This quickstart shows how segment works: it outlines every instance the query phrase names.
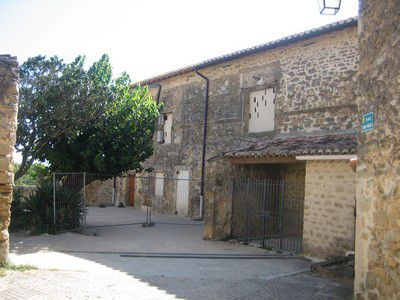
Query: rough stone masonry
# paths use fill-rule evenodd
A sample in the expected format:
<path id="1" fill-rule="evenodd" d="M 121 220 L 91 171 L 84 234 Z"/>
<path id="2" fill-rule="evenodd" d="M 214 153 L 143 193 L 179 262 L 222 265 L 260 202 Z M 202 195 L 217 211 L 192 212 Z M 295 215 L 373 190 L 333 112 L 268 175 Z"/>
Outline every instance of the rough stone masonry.
<path id="1" fill-rule="evenodd" d="M 356 20 L 350 20 L 327 32 L 262 51 L 201 68 L 201 73 L 210 79 L 208 107 L 204 214 L 205 222 L 203 237 L 207 239 L 222 239 L 230 236 L 232 228 L 232 179 L 240 175 L 244 168 L 251 173 L 249 165 L 232 164 L 224 159 L 209 161 L 222 153 L 243 148 L 250 144 L 280 138 L 345 134 L 352 134 L 357 126 L 356 79 L 358 67 L 358 46 Z M 165 176 L 163 201 L 154 209 L 173 214 L 176 210 L 176 176 L 183 170 L 189 171 L 191 180 L 188 201 L 188 216 L 197 217 L 199 213 L 199 179 L 201 175 L 201 156 L 204 119 L 205 81 L 190 70 L 169 77 L 142 82 L 143 86 L 156 82 L 162 86 L 161 91 L 156 84 L 150 88 L 155 98 L 160 93 L 159 101 L 164 104 L 163 113 L 172 115 L 171 143 L 155 144 L 154 155 L 146 162 L 146 166 Z M 329 164 L 309 161 L 297 167 L 303 171 L 293 184 L 303 187 L 303 192 L 297 195 L 301 202 L 305 198 L 304 224 L 304 248 L 308 254 L 324 258 L 331 255 L 342 255 L 354 249 L 354 232 L 355 176 L 348 162 L 333 162 Z M 271 88 L 275 89 L 274 129 L 262 132 L 249 132 L 250 93 Z M 335 183 L 327 193 L 320 192 L 321 183 L 328 185 L 333 178 Z M 320 175 L 321 170 L 334 171 L 334 177 Z M 263 176 L 269 177 L 269 165 L 263 165 Z M 307 176 L 306 198 L 304 197 L 305 172 Z M 343 181 L 346 186 L 345 191 L 342 185 Z"/>
<path id="2" fill-rule="evenodd" d="M 19 97 L 18 90 L 18 72 L 19 68 L 16 58 L 9 55 L 0 55 L 0 263 L 7 258 L 9 250 L 9 240 L 8 227 L 10 223 L 10 210 L 12 198 L 13 184 L 13 151 L 16 140 L 18 101 Z"/>
<path id="3" fill-rule="evenodd" d="M 357 168 L 357 210 L 355 282 L 355 294 L 357 298 L 370 299 L 400 299 L 400 112 L 400 0 L 362 0 L 360 8 L 359 40 L 360 50 L 360 61 L 358 85 L 359 93 L 358 101 L 359 121 L 367 113 L 373 112 L 375 119 L 373 130 L 359 133 L 359 145 L 358 152 L 359 162 Z"/>

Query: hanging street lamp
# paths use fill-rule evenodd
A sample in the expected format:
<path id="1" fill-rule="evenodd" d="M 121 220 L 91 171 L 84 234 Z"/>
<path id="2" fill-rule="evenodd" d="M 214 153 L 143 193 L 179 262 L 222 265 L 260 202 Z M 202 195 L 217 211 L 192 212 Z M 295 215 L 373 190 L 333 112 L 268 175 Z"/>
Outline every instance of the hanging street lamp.
<path id="1" fill-rule="evenodd" d="M 325 15 L 336 15 L 339 10 L 340 10 L 341 0 L 319 0 L 319 2 L 320 14 Z"/>

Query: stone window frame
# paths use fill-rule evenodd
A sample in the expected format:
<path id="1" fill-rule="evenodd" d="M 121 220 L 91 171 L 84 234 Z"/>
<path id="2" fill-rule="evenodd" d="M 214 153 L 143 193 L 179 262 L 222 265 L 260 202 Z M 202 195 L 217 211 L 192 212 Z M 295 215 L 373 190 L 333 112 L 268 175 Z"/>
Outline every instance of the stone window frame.
<path id="1" fill-rule="evenodd" d="M 277 116 L 277 98 L 276 96 L 279 90 L 278 86 L 278 82 L 276 79 L 274 82 L 261 85 L 257 85 L 252 87 L 246 88 L 241 88 L 242 108 L 243 113 L 242 120 L 242 133 L 245 135 L 254 136 L 254 137 L 274 134 L 276 130 L 276 118 L 274 118 L 274 129 L 266 131 L 258 132 L 249 132 L 250 97 L 251 92 L 256 92 L 262 90 L 271 89 L 271 88 L 275 89 L 275 100 L 274 115 Z"/>

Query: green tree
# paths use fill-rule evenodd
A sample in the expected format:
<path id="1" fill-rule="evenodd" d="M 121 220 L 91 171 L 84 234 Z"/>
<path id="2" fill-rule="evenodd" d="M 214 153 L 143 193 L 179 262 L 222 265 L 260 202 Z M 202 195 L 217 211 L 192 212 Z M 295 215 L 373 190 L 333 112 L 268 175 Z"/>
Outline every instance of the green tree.
<path id="1" fill-rule="evenodd" d="M 37 184 L 40 180 L 45 178 L 48 174 L 48 169 L 46 165 L 42 163 L 34 163 L 30 168 L 16 183 L 18 185 L 33 185 Z M 14 166 L 14 174 L 20 168 L 20 164 L 15 163 Z"/>
<path id="2" fill-rule="evenodd" d="M 50 171 L 83 171 L 105 173 L 116 175 L 131 169 L 140 169 L 140 163 L 152 154 L 152 138 L 155 128 L 155 122 L 158 115 L 158 108 L 146 88 L 139 87 L 132 89 L 129 77 L 125 74 L 114 80 L 112 78 L 112 70 L 108 56 L 103 55 L 101 59 L 93 64 L 88 70 L 84 70 L 84 57 L 77 57 L 72 63 L 67 64 L 57 57 L 48 58 L 39 56 L 30 59 L 21 66 L 19 121 L 16 150 L 21 152 L 23 157 L 21 165 L 15 176 L 17 180 L 27 171 L 35 160 L 48 162 Z"/>

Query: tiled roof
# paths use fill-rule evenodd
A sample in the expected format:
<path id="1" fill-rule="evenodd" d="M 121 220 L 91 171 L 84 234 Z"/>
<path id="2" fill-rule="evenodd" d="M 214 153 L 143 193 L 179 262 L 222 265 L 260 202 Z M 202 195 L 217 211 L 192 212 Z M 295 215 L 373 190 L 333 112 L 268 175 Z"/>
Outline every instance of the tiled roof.
<path id="1" fill-rule="evenodd" d="M 337 134 L 335 135 L 309 136 L 273 139 L 269 141 L 256 143 L 244 148 L 222 154 L 220 157 L 236 158 L 253 157 L 251 158 L 270 157 L 282 157 L 306 155 L 334 155 L 355 154 L 357 146 L 357 138 L 356 134 Z"/>
<path id="2" fill-rule="evenodd" d="M 178 75 L 188 72 L 197 70 L 220 63 L 243 57 L 252 54 L 260 52 L 296 42 L 308 38 L 314 37 L 322 34 L 327 33 L 357 24 L 357 17 L 353 17 L 348 19 L 332 23 L 296 34 L 284 37 L 280 39 L 244 49 L 220 56 L 192 65 L 188 66 L 169 72 L 135 83 L 134 85 L 144 85 L 154 83 Z"/>

